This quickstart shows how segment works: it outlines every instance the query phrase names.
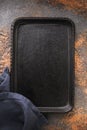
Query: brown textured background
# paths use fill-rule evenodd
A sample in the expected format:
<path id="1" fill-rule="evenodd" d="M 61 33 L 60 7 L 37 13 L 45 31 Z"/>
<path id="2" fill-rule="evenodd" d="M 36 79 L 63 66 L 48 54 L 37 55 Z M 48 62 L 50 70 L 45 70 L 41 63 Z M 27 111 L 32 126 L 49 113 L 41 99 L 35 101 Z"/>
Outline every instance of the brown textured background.
<path id="1" fill-rule="evenodd" d="M 65 114 L 56 114 L 58 113 L 52 114 L 53 113 L 48 114 L 49 125 L 43 130 L 87 130 L 87 0 L 13 0 L 15 1 L 9 0 L 0 0 L 0 73 L 2 72 L 4 67 L 8 65 L 10 69 L 10 61 L 11 55 L 10 51 L 11 47 L 11 25 L 14 20 L 15 19 L 19 17 L 67 17 L 74 21 L 76 28 L 76 32 L 75 51 L 75 105 L 73 111 Z"/>

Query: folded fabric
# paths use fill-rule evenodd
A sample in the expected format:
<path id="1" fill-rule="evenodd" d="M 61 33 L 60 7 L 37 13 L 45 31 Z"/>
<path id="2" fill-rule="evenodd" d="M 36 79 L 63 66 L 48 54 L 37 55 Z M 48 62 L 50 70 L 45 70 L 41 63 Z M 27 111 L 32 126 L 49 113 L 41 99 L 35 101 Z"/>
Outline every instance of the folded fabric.
<path id="1" fill-rule="evenodd" d="M 7 91 L 9 91 L 10 87 L 9 89 L 10 83 L 10 79 L 9 70 L 7 66 L 4 70 L 4 71 L 0 76 L 0 92 Z"/>
<path id="2" fill-rule="evenodd" d="M 2 92 L 0 94 L 0 130 L 41 130 L 41 126 L 46 123 L 47 123 L 47 121 L 43 115 L 39 112 L 38 108 L 34 106 L 32 102 L 28 99 L 20 94 L 9 92 L 5 92 L 3 90 L 9 90 L 6 88 L 10 88 L 8 87 L 10 77 L 9 76 L 8 69 L 6 68 L 2 75 L 0 77 L 0 90 L 4 92 Z M 7 78 L 8 76 L 9 78 Z M 4 89 L 3 88 L 4 85 Z"/>

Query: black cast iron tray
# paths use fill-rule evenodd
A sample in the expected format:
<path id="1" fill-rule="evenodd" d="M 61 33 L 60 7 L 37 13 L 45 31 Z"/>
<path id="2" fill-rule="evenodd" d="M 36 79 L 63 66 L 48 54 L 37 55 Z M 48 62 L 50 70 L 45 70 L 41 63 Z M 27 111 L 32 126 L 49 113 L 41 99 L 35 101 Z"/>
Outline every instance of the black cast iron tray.
<path id="1" fill-rule="evenodd" d="M 16 20 L 13 26 L 12 31 L 12 41 L 13 43 L 12 52 L 11 83 L 11 91 L 20 93 L 27 97 L 28 98 L 43 112 L 67 112 L 71 110 L 73 106 L 74 98 L 73 99 L 74 91 L 74 48 L 75 32 L 75 28 L 74 23 L 70 20 L 66 18 L 21 18 L 17 20 Z"/>

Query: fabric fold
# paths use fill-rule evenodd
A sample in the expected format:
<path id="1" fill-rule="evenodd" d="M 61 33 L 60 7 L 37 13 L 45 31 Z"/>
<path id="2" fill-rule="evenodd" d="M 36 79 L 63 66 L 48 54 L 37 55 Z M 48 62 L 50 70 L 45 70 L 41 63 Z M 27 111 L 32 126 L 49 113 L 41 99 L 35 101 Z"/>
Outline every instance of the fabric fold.
<path id="1" fill-rule="evenodd" d="M 0 76 L 0 92 L 10 91 L 10 79 L 9 70 L 7 66 L 4 70 L 4 71 Z"/>
<path id="2" fill-rule="evenodd" d="M 45 124 L 47 124 L 47 119 L 43 116 L 35 105 L 28 99 L 22 95 L 17 93 L 9 92 L 10 84 L 10 78 L 9 69 L 7 68 L 5 68 L 4 72 L 1 74 L 0 79 L 0 92 L 1 90 L 0 97 L 0 130 L 41 130 L 41 126 Z"/>

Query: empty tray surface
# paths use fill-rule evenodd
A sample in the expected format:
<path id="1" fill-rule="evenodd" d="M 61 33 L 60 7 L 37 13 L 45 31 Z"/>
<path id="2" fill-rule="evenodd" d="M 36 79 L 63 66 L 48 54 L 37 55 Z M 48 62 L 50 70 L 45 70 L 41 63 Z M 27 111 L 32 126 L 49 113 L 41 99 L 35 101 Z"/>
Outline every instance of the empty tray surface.
<path id="1" fill-rule="evenodd" d="M 73 92 L 74 84 L 73 86 L 74 78 L 74 37 L 75 29 L 74 24 L 71 20 L 62 18 L 58 19 L 46 18 L 23 18 L 18 20 L 14 23 L 12 37 L 13 37 L 12 58 L 11 80 L 11 91 L 19 92 L 29 98 L 41 111 L 48 112 L 66 112 L 72 109 L 73 105 Z"/>

